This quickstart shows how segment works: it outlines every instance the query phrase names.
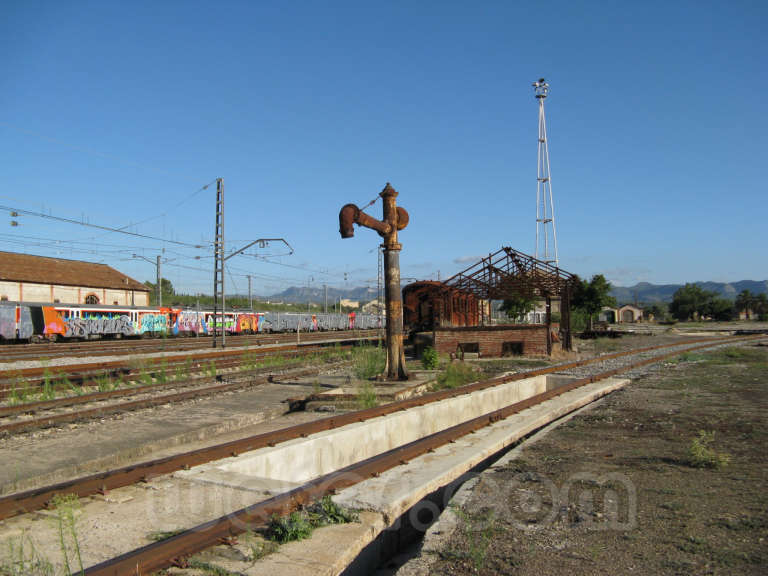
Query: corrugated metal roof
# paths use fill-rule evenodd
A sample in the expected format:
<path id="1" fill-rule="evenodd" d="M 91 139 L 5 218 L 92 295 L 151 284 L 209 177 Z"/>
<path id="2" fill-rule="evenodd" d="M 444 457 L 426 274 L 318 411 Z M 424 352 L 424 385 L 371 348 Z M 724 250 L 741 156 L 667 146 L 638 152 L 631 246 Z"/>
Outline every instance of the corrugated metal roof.
<path id="1" fill-rule="evenodd" d="M 89 287 L 130 290 L 150 292 L 148 287 L 105 264 L 32 255 L 0 251 L 0 280 Z"/>

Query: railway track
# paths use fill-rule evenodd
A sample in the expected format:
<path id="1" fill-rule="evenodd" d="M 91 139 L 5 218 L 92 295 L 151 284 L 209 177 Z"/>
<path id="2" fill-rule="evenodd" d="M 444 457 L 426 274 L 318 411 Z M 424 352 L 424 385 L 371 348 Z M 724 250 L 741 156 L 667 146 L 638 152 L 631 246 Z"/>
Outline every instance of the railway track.
<path id="1" fill-rule="evenodd" d="M 455 389 L 443 390 L 369 409 L 342 414 L 264 434 L 244 438 L 163 458 L 157 459 L 83 477 L 49 486 L 0 497 L 0 520 L 42 508 L 56 495 L 73 494 L 84 497 L 140 482 L 165 474 L 298 438 L 419 406 L 493 387 L 501 384 L 534 376 L 564 372 L 593 365 L 593 373 L 580 379 L 581 384 L 591 382 L 656 362 L 689 351 L 759 339 L 759 335 L 737 338 L 716 338 L 700 339 L 609 354 L 590 359 L 551 366 L 535 370 L 506 375 L 477 382 Z M 619 365 L 612 364 L 608 370 L 599 370 L 599 363 L 614 362 L 618 359 L 624 359 Z"/>
<path id="2" fill-rule="evenodd" d="M 175 381 L 103 391 L 17 405 L 0 406 L 0 436 L 62 425 L 68 423 L 77 422 L 200 398 L 222 393 L 252 388 L 272 381 L 275 370 L 268 368 L 257 368 L 218 376 L 210 383 L 211 379 L 204 374 L 183 382 Z M 314 357 L 314 350 L 307 350 L 290 357 L 293 362 L 278 368 L 281 374 L 293 378 L 316 374 L 320 366 L 298 369 Z M 341 360 L 332 365 L 327 364 L 321 367 L 326 368 L 343 365 Z M 86 405 L 76 410 L 66 410 L 71 406 Z"/>
<path id="3" fill-rule="evenodd" d="M 17 401 L 20 394 L 25 396 L 43 391 L 52 393 L 58 390 L 69 390 L 76 392 L 78 387 L 103 387 L 103 379 L 107 378 L 122 382 L 137 378 L 165 380 L 170 375 L 176 376 L 178 371 L 187 372 L 225 369 L 243 362 L 254 363 L 266 358 L 318 349 L 329 346 L 345 346 L 357 342 L 377 340 L 379 335 L 364 333 L 353 338 L 340 338 L 322 340 L 318 338 L 298 344 L 294 343 L 275 344 L 263 347 L 247 349 L 206 350 L 195 354 L 151 357 L 136 359 L 71 364 L 0 370 L 0 400 L 11 397 Z"/>
<path id="4" fill-rule="evenodd" d="M 134 550 L 93 566 L 85 571 L 87 576 L 126 575 L 148 573 L 175 565 L 184 566 L 184 557 L 230 539 L 246 530 L 266 525 L 271 515 L 284 515 L 317 499 L 375 476 L 476 431 L 524 410 L 583 386 L 628 370 L 633 370 L 685 352 L 751 340 L 755 337 L 742 338 L 712 339 L 691 343 L 660 346 L 602 356 L 594 359 L 551 367 L 526 373 L 490 379 L 469 385 L 460 390 L 450 390 L 431 394 L 427 397 L 399 402 L 379 408 L 350 413 L 343 416 L 247 439 L 248 445 L 235 448 L 234 443 L 209 449 L 223 449 L 222 457 L 239 454 L 241 448 L 253 449 L 317 431 L 375 417 L 457 395 L 470 393 L 533 375 L 580 369 L 623 358 L 627 361 L 576 379 L 567 384 L 504 407 L 312 480 L 299 487 L 184 531 L 168 539 Z"/>
<path id="5" fill-rule="evenodd" d="M 0 364 L 43 357 L 51 359 L 63 357 L 91 357 L 158 352 L 173 352 L 210 349 L 212 340 L 207 337 L 155 338 L 144 339 L 138 338 L 74 342 L 11 344 L 0 346 Z M 230 347 L 254 346 L 287 343 L 299 341 L 307 342 L 322 339 L 361 337 L 377 335 L 379 330 L 346 330 L 342 331 L 305 332 L 295 333 L 263 333 L 251 335 L 228 335 L 227 340 Z"/>

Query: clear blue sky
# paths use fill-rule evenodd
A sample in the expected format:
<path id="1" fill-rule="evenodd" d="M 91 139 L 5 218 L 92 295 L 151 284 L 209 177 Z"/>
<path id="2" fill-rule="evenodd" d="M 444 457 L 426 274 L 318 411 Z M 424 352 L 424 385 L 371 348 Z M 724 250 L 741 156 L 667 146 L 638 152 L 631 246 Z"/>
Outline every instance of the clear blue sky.
<path id="1" fill-rule="evenodd" d="M 118 228 L 149 219 L 128 229 L 141 234 L 193 243 L 211 241 L 214 224 L 214 188 L 194 193 L 218 176 L 225 178 L 227 247 L 234 248 L 259 237 L 285 236 L 296 251 L 290 258 L 259 250 L 272 263 L 246 256 L 231 259 L 228 291 L 246 291 L 245 273 L 254 273 L 254 292 L 265 294 L 310 282 L 346 287 L 375 283 L 377 234 L 361 228 L 352 240 L 339 239 L 337 214 L 344 203 L 366 204 L 389 182 L 400 192 L 399 202 L 411 213 L 411 225 L 401 233 L 403 277 L 444 278 L 504 244 L 529 253 L 534 252 L 537 107 L 530 83 L 543 75 L 551 84 L 547 113 L 561 267 L 586 277 L 601 272 L 618 285 L 768 278 L 765 165 L 768 154 L 768 4 L 763 1 L 709 2 L 44 2 L 4 0 L 0 5 L 0 109 L 1 205 Z M 141 280 L 154 278 L 154 267 L 131 254 L 153 258 L 164 246 L 167 278 L 186 291 L 212 291 L 211 252 L 87 228 L 0 210 L 0 249 L 106 262 Z"/>

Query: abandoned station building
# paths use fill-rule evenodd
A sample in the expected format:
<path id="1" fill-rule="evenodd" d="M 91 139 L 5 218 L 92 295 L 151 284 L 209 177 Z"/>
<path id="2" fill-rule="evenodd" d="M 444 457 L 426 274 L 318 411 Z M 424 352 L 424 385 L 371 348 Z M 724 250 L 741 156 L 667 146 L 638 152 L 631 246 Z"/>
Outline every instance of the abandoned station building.
<path id="1" fill-rule="evenodd" d="M 149 306 L 150 288 L 105 264 L 96 263 L 7 252 L 0 252 L 0 301 L 76 304 L 135 306 Z"/>
<path id="2" fill-rule="evenodd" d="M 510 354 L 549 355 L 557 348 L 571 350 L 570 315 L 570 299 L 576 277 L 555 266 L 507 247 L 503 248 L 443 282 L 427 281 L 416 282 L 403 288 L 403 315 L 405 328 L 417 349 L 432 346 L 439 354 L 455 354 L 463 357 L 466 352 L 485 357 L 502 356 Z M 491 302 L 516 297 L 520 296 L 539 302 L 533 323 L 496 323 L 491 316 Z"/>

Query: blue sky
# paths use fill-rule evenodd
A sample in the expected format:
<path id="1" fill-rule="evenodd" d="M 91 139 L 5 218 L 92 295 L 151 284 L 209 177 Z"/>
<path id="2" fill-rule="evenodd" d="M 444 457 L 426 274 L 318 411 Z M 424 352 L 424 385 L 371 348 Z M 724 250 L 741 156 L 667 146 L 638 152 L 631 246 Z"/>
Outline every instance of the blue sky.
<path id="1" fill-rule="evenodd" d="M 296 252 L 284 257 L 277 245 L 229 260 L 228 291 L 246 291 L 245 273 L 254 275 L 254 291 L 266 295 L 292 285 L 357 286 L 375 282 L 377 234 L 361 228 L 351 240 L 339 239 L 337 214 L 343 203 L 367 204 L 389 181 L 400 193 L 399 201 L 411 214 L 411 224 L 401 233 L 403 277 L 443 279 L 504 244 L 532 254 L 535 242 L 537 104 L 530 83 L 543 75 L 552 85 L 546 108 L 561 267 L 584 276 L 602 272 L 616 284 L 768 279 L 766 186 L 761 171 L 768 156 L 768 35 L 766 2 L 40 2 L 7 0 L 0 4 L 0 149 L 4 187 L 0 191 L 0 249 L 106 262 L 141 280 L 154 278 L 154 267 L 132 254 L 152 259 L 165 248 L 165 275 L 186 292 L 211 292 L 212 252 L 160 241 L 211 242 L 214 225 L 214 192 L 199 189 L 217 177 L 225 178 L 227 247 L 235 249 L 256 238 L 285 236 Z M 127 230 L 155 238 L 139 238 L 8 211 L 15 208 Z M 380 217 L 380 202 L 369 211 Z"/>

